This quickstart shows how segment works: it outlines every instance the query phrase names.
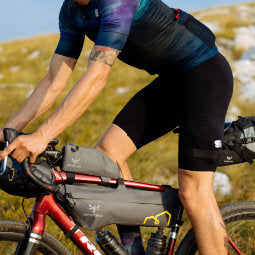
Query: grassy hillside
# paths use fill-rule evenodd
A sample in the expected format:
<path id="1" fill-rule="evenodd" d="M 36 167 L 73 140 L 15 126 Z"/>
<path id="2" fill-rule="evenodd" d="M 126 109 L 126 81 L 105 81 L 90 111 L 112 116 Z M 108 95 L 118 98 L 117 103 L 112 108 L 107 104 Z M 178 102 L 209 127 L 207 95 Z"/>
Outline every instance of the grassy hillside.
<path id="1" fill-rule="evenodd" d="M 11 115 L 15 113 L 24 102 L 31 91 L 37 83 L 47 72 L 50 60 L 58 41 L 58 35 L 49 35 L 4 43 L 0 43 L 0 125 L 4 124 Z M 104 133 L 117 113 L 136 92 L 148 84 L 154 77 L 150 76 L 145 72 L 128 66 L 118 60 L 113 68 L 107 86 L 85 114 L 70 127 L 65 130 L 59 137 L 61 142 L 60 146 L 72 142 L 84 146 L 93 147 L 98 140 Z M 128 161 L 135 180 L 160 184 L 174 184 L 176 188 L 177 167 L 178 135 L 168 134 L 163 137 L 141 149 Z M 203 12 L 193 13 L 197 18 L 215 27 L 218 45 L 232 64 L 242 55 L 245 50 L 232 44 L 236 37 L 236 28 L 241 27 L 255 26 L 255 19 L 240 19 L 240 8 L 246 9 L 240 6 L 224 7 L 216 9 L 209 9 Z M 254 165 L 243 164 L 217 169 L 229 175 L 232 185 L 232 194 L 228 196 L 216 195 L 220 204 L 233 201 L 255 200 L 255 184 Z M 80 59 L 64 93 L 54 105 L 52 109 L 41 118 L 34 123 L 25 131 L 32 132 L 54 111 L 74 84 L 86 69 L 91 42 L 87 41 Z M 26 220 L 20 207 L 22 199 L 0 192 L 0 219 L 7 219 Z M 241 83 L 236 79 L 236 86 L 230 108 L 229 116 L 238 117 L 233 109 L 238 108 L 240 114 L 246 116 L 255 114 L 253 101 L 244 99 L 240 96 Z M 63 234 L 48 220 L 47 225 L 48 230 L 61 240 L 66 242 Z M 255 3 L 243 5 L 251 12 L 251 17 L 255 16 Z M 32 207 L 33 199 L 24 203 L 27 211 Z M 74 254 L 79 254 L 77 250 L 73 249 L 67 240 L 67 244 Z"/>

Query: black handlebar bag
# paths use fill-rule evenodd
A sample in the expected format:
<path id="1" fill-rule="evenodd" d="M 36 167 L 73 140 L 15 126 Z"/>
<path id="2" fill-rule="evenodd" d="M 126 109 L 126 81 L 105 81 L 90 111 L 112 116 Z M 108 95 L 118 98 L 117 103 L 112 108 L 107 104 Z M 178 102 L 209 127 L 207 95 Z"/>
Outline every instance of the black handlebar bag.
<path id="1" fill-rule="evenodd" d="M 176 191 L 169 186 L 164 192 L 143 190 L 131 188 L 128 188 L 124 185 L 119 185 L 115 188 L 97 185 L 85 185 L 67 185 L 61 187 L 59 192 L 56 197 L 60 204 L 75 221 L 78 224 L 88 230 L 94 230 L 112 224 L 160 227 L 172 227 L 182 207 Z"/>
<path id="2" fill-rule="evenodd" d="M 4 172 L 0 174 L 0 189 L 1 189 L 9 194 L 29 198 L 45 195 L 50 193 L 41 188 L 30 179 L 25 173 L 23 169 L 23 165 L 18 162 L 9 155 L 7 158 L 7 163 L 6 168 Z M 47 183 L 55 183 L 55 176 L 52 172 L 50 167 L 45 160 L 37 159 L 36 163 L 32 164 L 30 171 L 34 173 L 38 178 Z M 0 170 L 3 166 L 3 161 L 0 161 Z"/>
<path id="3" fill-rule="evenodd" d="M 225 128 L 223 140 L 223 149 L 221 153 L 220 158 L 219 166 L 223 166 L 241 163 L 248 162 L 252 164 L 255 157 L 255 115 L 250 117 L 239 117 L 238 120 L 232 122 Z"/>

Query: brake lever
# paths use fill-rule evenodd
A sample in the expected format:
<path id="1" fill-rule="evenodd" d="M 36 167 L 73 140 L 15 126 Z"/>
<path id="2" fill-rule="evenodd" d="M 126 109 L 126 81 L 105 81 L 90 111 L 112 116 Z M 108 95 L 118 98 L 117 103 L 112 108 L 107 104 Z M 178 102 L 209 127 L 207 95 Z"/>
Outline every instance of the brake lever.
<path id="1" fill-rule="evenodd" d="M 5 143 L 0 142 L 0 149 L 2 152 L 5 148 Z"/>
<path id="2" fill-rule="evenodd" d="M 20 132 L 18 132 L 14 129 L 10 128 L 4 128 L 3 133 L 5 142 L 4 147 L 4 149 L 8 147 L 9 145 L 17 136 L 23 134 Z M 7 155 L 3 160 L 3 162 L 1 166 L 0 173 L 0 175 L 3 175 L 5 173 L 7 165 L 7 161 L 8 157 Z"/>
<path id="3" fill-rule="evenodd" d="M 0 175 L 3 175 L 5 173 L 7 165 L 7 160 L 8 156 L 7 156 L 3 159 L 3 163 L 1 164 Z M 9 146 L 9 142 L 7 140 L 4 144 L 4 149 L 8 147 Z"/>

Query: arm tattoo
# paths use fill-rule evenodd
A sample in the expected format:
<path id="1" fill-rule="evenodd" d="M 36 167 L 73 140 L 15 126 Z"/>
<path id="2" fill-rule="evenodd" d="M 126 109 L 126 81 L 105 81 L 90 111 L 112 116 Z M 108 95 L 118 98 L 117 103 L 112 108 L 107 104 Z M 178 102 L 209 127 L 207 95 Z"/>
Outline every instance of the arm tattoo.
<path id="1" fill-rule="evenodd" d="M 90 54 L 89 60 L 95 61 L 99 61 L 111 67 L 114 63 L 118 55 L 119 51 L 115 49 L 109 47 L 101 46 L 96 46 L 98 45 L 94 46 Z"/>

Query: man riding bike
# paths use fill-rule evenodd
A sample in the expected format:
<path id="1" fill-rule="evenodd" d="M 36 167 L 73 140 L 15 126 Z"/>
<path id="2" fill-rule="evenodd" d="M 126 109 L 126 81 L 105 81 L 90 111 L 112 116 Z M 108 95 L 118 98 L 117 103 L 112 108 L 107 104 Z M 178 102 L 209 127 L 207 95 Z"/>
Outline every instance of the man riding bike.
<path id="1" fill-rule="evenodd" d="M 95 42 L 89 58 L 87 70 L 73 87 L 60 106 L 33 134 L 20 136 L 0 154 L 1 160 L 10 153 L 20 163 L 28 156 L 32 164 L 38 155 L 45 150 L 48 143 L 82 115 L 106 84 L 111 68 L 117 57 L 129 65 L 145 70 L 151 74 L 158 74 L 157 78 L 134 96 L 117 116 L 105 134 L 96 146 L 120 165 L 126 179 L 132 179 L 126 160 L 139 148 L 179 126 L 179 168 L 178 173 L 180 190 L 179 195 L 194 228 L 200 254 L 228 254 L 225 242 L 227 238 L 226 230 L 213 193 L 213 185 L 214 175 L 218 162 L 226 112 L 232 95 L 233 85 L 232 73 L 228 63 L 215 46 L 215 36 L 207 27 L 182 10 L 170 8 L 159 0 L 65 0 L 59 14 L 60 38 L 59 43 L 52 58 L 48 72 L 22 107 L 0 130 L 0 140 L 3 141 L 2 129 L 6 127 L 22 130 L 51 107 L 54 102 L 64 89 L 82 50 L 85 35 Z M 118 226 L 122 241 L 133 254 L 144 254 L 139 228 L 125 226 Z"/>

